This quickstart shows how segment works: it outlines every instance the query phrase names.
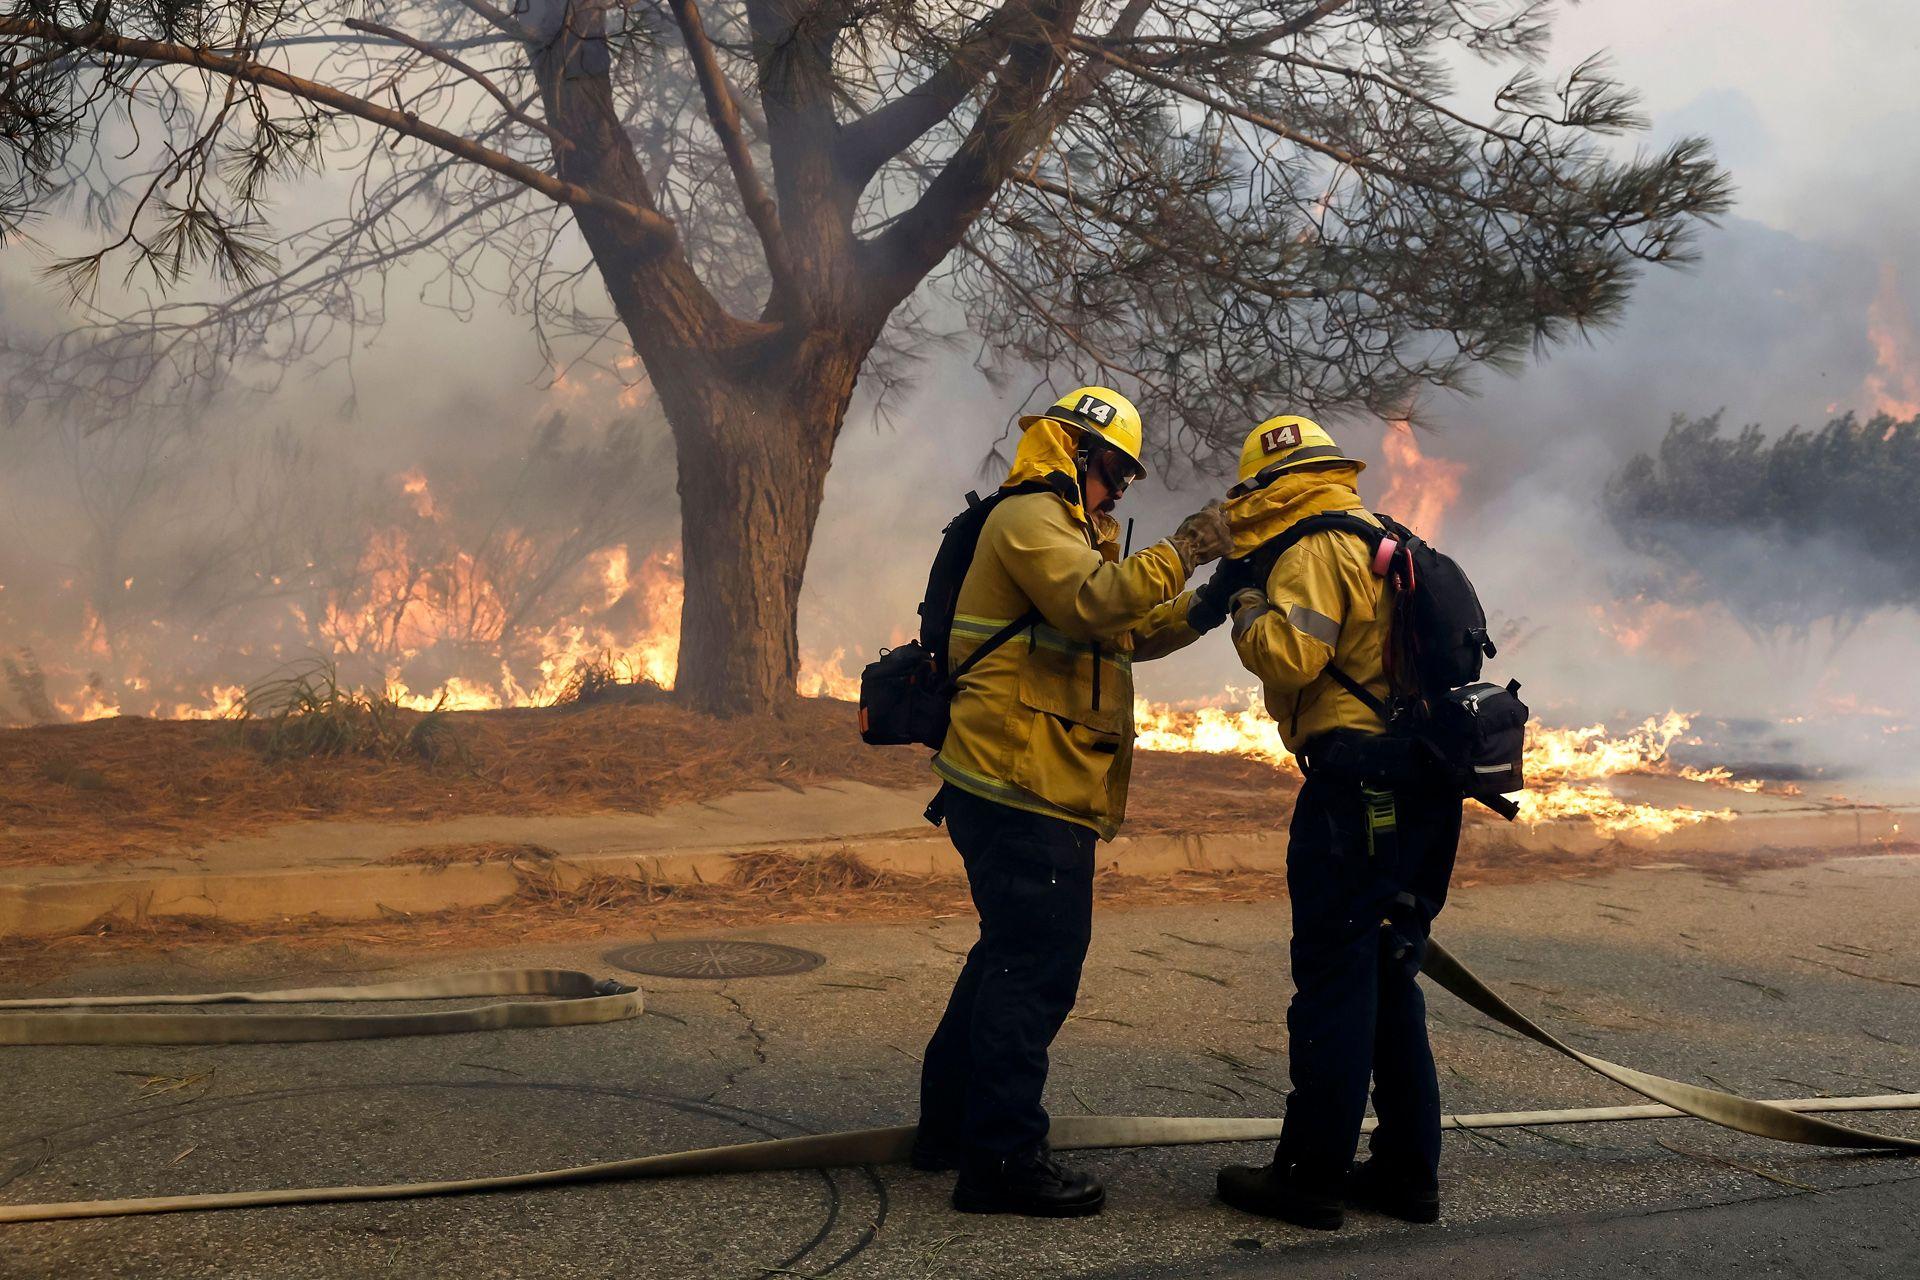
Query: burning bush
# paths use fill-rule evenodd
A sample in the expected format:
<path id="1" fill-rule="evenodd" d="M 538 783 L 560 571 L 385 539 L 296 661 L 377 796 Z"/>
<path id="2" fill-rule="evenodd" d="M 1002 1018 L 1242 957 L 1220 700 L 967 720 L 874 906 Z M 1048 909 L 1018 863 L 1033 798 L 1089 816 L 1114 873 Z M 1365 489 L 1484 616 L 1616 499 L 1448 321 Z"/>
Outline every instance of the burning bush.
<path id="1" fill-rule="evenodd" d="M 381 695 L 343 688 L 333 663 L 317 658 L 291 665 L 245 691 L 236 710 L 245 738 L 272 760 L 358 755 L 384 759 L 416 758 L 430 762 L 465 755 L 464 748 L 439 708 L 423 713 L 408 711 Z"/>
<path id="2" fill-rule="evenodd" d="M 667 700 L 671 693 L 628 660 L 604 653 L 577 662 L 554 698 L 553 706 L 583 706 L 657 702 Z"/>

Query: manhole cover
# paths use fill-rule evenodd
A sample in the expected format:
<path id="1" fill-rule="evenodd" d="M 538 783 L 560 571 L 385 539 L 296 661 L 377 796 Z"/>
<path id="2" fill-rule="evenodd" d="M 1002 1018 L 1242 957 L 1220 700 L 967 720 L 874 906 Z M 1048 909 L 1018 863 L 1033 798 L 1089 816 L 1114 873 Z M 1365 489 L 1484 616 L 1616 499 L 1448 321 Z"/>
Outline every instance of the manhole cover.
<path id="1" fill-rule="evenodd" d="M 648 975 L 681 978 L 736 978 L 789 975 L 809 971 L 824 963 L 824 957 L 816 952 L 776 944 L 728 940 L 692 940 L 634 945 L 607 954 L 608 962 L 625 970 Z"/>

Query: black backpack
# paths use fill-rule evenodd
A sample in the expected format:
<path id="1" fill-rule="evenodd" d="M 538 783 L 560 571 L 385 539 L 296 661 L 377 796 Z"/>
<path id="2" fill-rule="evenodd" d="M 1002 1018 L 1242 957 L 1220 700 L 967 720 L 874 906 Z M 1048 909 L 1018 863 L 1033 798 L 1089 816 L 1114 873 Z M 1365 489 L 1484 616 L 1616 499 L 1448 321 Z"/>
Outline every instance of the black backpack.
<path id="1" fill-rule="evenodd" d="M 1264 586 L 1280 556 L 1309 534 L 1330 530 L 1354 534 L 1374 551 L 1374 570 L 1394 587 L 1385 664 L 1390 692 L 1384 703 L 1334 664 L 1327 665 L 1327 674 L 1382 719 L 1392 737 L 1415 741 L 1467 799 L 1477 799 L 1511 821 L 1519 808 L 1507 795 L 1524 787 L 1523 756 L 1528 707 L 1517 697 L 1518 681 L 1502 686 L 1481 681 L 1482 661 L 1497 654 L 1477 592 L 1459 564 L 1392 519 L 1376 513 L 1377 526 L 1351 513 L 1329 513 L 1302 519 L 1246 557 L 1257 584 Z"/>
<path id="2" fill-rule="evenodd" d="M 993 509 L 1004 499 L 1018 494 L 1059 491 L 1055 484 L 1037 480 L 998 490 L 984 499 L 969 491 L 966 507 L 945 526 L 920 609 L 920 638 L 891 649 L 883 649 L 878 659 L 863 669 L 859 700 L 859 723 L 862 740 L 870 745 L 921 745 L 941 749 L 949 723 L 950 705 L 960 679 L 980 661 L 1023 629 L 1041 620 L 1038 610 L 1030 609 L 983 641 L 958 667 L 948 671 L 949 640 L 961 585 L 972 563 L 982 529 Z"/>

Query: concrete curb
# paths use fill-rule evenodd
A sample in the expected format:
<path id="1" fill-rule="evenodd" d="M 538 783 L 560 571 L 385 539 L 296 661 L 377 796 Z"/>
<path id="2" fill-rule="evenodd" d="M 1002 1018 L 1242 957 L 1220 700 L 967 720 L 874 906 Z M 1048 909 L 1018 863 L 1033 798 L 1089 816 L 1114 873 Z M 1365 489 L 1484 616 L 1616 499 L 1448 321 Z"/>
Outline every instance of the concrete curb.
<path id="1" fill-rule="evenodd" d="M 70 933 L 108 915 L 136 918 L 201 915 L 242 923 L 315 916 L 348 921 L 497 904 L 517 891 L 519 879 L 509 863 L 455 863 L 442 867 L 374 862 L 344 865 L 330 864 L 212 871 L 170 866 L 152 869 L 121 868 L 95 875 L 15 875 L 0 887 L 0 938 Z M 664 849 L 567 852 L 549 865 L 562 888 L 599 873 L 676 884 L 725 882 L 737 856 L 775 851 L 811 857 L 846 849 L 876 868 L 912 875 L 959 875 L 960 861 L 944 837 L 930 829 L 923 835 L 885 835 Z M 1845 852 L 1871 852 L 1899 838 L 1903 821 L 1911 832 L 1920 809 L 1851 807 L 1762 812 L 1693 827 L 1663 838 L 1631 838 L 1624 842 L 1665 861 L 1705 854 L 1816 847 Z M 1136 876 L 1165 876 L 1187 871 L 1282 870 L 1287 842 L 1284 829 L 1256 831 L 1124 836 L 1101 848 L 1101 867 Z M 1474 820 L 1464 830 L 1464 852 L 1594 852 L 1615 842 L 1581 821 L 1543 824 L 1532 829 Z"/>

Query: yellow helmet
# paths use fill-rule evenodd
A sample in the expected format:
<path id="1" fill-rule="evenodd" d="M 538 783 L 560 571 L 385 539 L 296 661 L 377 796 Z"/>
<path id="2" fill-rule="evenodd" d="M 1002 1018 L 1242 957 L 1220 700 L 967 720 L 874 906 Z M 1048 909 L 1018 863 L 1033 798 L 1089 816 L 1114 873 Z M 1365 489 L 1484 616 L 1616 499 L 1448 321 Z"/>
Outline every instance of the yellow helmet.
<path id="1" fill-rule="evenodd" d="M 1279 475 L 1305 466 L 1338 463 L 1364 469 L 1364 463 L 1346 456 L 1327 431 L 1310 419 L 1296 415 L 1281 415 L 1263 422 L 1246 436 L 1240 456 L 1237 488 L 1246 491 L 1263 486 Z"/>
<path id="2" fill-rule="evenodd" d="M 1126 456 L 1133 464 L 1138 476 L 1144 476 L 1142 419 L 1136 406 L 1124 395 L 1105 387 L 1089 386 L 1074 390 L 1063 396 L 1043 414 L 1022 416 L 1018 424 L 1023 430 L 1044 419 L 1050 419 L 1078 432 L 1092 432 Z"/>

